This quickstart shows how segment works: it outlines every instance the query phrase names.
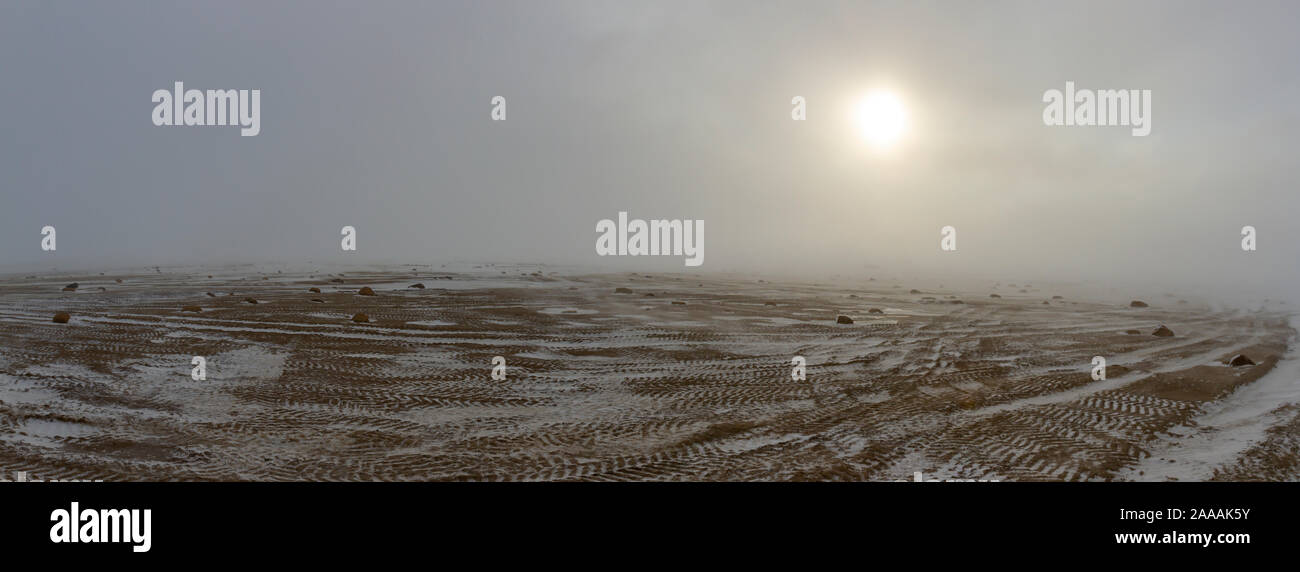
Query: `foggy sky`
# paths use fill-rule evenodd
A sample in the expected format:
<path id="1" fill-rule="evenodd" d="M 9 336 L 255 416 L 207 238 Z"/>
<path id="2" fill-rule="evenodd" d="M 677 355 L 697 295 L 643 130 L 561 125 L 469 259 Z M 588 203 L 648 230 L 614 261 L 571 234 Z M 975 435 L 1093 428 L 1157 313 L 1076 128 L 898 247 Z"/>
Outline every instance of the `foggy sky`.
<path id="1" fill-rule="evenodd" d="M 1237 283 L 1283 295 L 1300 286 L 1296 182 L 1300 119 L 1300 7 L 1293 2 L 555 2 L 48 2 L 0 0 L 0 268 L 223 263 L 245 261 L 321 262 L 478 260 L 585 264 L 597 270 L 926 272 L 941 275 L 1151 281 L 1219 293 Z M 705 265 L 687 270 L 679 257 L 597 258 L 595 223 L 621 211 L 640 218 L 705 219 Z M 177 81 L 192 89 L 261 89 L 261 134 L 244 138 L 232 127 L 156 127 L 150 94 Z M 1043 91 L 1064 88 L 1066 80 L 1086 89 L 1152 89 L 1152 133 L 1134 138 L 1126 127 L 1049 127 L 1042 124 Z M 847 116 L 852 103 L 876 87 L 896 91 L 909 110 L 910 127 L 899 147 L 880 155 L 861 142 Z M 358 253 L 341 253 L 339 229 L 346 224 L 358 229 Z M 938 250 L 940 227 L 958 229 L 958 252 Z M 40 228 L 58 228 L 58 252 L 40 251 Z M 1259 229 L 1259 251 L 1240 251 L 1243 225 Z M 790 100 L 798 94 L 808 101 L 808 120 L 792 122 Z M 508 120 L 491 122 L 491 97 L 508 100 Z"/>

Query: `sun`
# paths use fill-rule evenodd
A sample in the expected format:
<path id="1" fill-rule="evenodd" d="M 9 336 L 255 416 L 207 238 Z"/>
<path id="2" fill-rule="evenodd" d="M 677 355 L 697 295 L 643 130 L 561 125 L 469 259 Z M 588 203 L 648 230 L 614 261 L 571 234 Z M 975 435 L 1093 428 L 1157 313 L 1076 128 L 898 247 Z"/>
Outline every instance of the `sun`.
<path id="1" fill-rule="evenodd" d="M 902 101 L 893 92 L 879 91 L 868 94 L 856 107 L 854 119 L 861 134 L 869 143 L 879 148 L 887 148 L 893 146 L 904 134 L 907 122 L 907 113 Z"/>

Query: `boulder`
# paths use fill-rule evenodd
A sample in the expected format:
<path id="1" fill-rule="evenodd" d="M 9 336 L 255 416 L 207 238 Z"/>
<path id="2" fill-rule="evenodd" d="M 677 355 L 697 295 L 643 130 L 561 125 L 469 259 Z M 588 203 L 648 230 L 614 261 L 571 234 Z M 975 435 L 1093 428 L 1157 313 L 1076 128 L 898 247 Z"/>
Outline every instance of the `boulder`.
<path id="1" fill-rule="evenodd" d="M 187 305 L 182 307 L 182 311 L 191 312 L 202 312 L 202 307 L 195 305 Z"/>
<path id="2" fill-rule="evenodd" d="M 1246 356 L 1242 354 L 1238 354 L 1229 360 L 1228 365 L 1235 367 L 1256 365 L 1251 359 Z"/>
<path id="3" fill-rule="evenodd" d="M 882 310 L 878 308 L 871 308 L 867 310 L 869 314 L 883 314 Z"/>
<path id="4" fill-rule="evenodd" d="M 320 303 L 322 304 L 326 302 L 322 299 L 314 298 L 309 301 L 312 303 Z"/>
<path id="5" fill-rule="evenodd" d="M 629 294 L 633 293 L 631 289 L 624 287 L 619 287 L 615 289 L 615 293 L 618 294 Z"/>
<path id="6" fill-rule="evenodd" d="M 358 313 L 351 317 L 352 321 L 360 323 L 369 322 L 369 318 L 366 314 L 362 313 Z"/>
<path id="7" fill-rule="evenodd" d="M 1162 325 L 1152 332 L 1152 336 L 1163 337 L 1173 337 L 1175 334 L 1169 329 L 1166 326 Z"/>
<path id="8" fill-rule="evenodd" d="M 70 284 L 69 284 L 62 289 L 64 291 L 75 291 L 79 288 L 79 284 L 75 282 Z"/>
<path id="9" fill-rule="evenodd" d="M 321 293 L 321 292 L 320 288 L 316 287 L 311 287 L 310 289 L 309 287 L 309 292 L 316 293 Z"/>
<path id="10" fill-rule="evenodd" d="M 1130 329 L 1125 331 L 1125 333 L 1129 335 L 1140 335 L 1140 330 Z"/>
<path id="11" fill-rule="evenodd" d="M 255 299 L 250 297 L 244 299 L 244 302 L 252 304 L 256 304 L 259 302 Z"/>
<path id="12" fill-rule="evenodd" d="M 375 292 L 369 287 L 362 287 L 357 294 L 363 296 L 376 296 Z"/>
<path id="13" fill-rule="evenodd" d="M 989 295 L 990 298 L 1000 298 L 1002 297 L 998 294 L 994 293 Z"/>
<path id="14" fill-rule="evenodd" d="M 410 284 L 409 288 L 418 289 L 424 289 L 425 285 L 422 283 L 416 283 L 411 285 Z"/>
<path id="15" fill-rule="evenodd" d="M 68 323 L 70 319 L 70 314 L 63 312 L 59 312 L 54 315 L 53 320 L 54 323 Z"/>
<path id="16" fill-rule="evenodd" d="M 1146 303 L 1138 300 L 1134 300 L 1130 302 L 1130 308 L 1145 308 L 1150 306 Z"/>
<path id="17" fill-rule="evenodd" d="M 836 320 L 836 324 L 853 324 L 854 322 L 850 317 L 843 315 L 839 315 Z"/>

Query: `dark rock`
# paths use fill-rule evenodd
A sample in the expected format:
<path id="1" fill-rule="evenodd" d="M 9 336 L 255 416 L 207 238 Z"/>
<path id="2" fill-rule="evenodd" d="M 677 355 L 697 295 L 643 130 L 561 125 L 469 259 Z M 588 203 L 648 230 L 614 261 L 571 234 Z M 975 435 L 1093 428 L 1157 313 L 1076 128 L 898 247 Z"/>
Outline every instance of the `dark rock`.
<path id="1" fill-rule="evenodd" d="M 320 303 L 322 304 L 326 302 L 322 299 L 314 298 L 309 301 L 312 303 Z"/>
<path id="2" fill-rule="evenodd" d="M 633 293 L 631 289 L 624 287 L 619 287 L 615 289 L 615 293 L 618 294 L 629 294 Z"/>
<path id="3" fill-rule="evenodd" d="M 1132 335 L 1140 335 L 1140 330 L 1131 329 L 1130 330 L 1126 330 L 1125 334 Z"/>
<path id="4" fill-rule="evenodd" d="M 321 293 L 321 292 L 320 288 L 316 287 L 311 287 L 313 288 L 309 288 L 309 292 L 316 293 Z"/>
<path id="5" fill-rule="evenodd" d="M 362 287 L 357 294 L 361 296 L 376 296 L 375 292 L 369 287 Z"/>
<path id="6" fill-rule="evenodd" d="M 1153 336 L 1162 337 L 1173 337 L 1175 334 L 1169 329 L 1165 326 L 1161 324 L 1152 334 Z"/>
<path id="7" fill-rule="evenodd" d="M 70 319 L 70 314 L 63 312 L 59 312 L 54 315 L 53 320 L 54 323 L 68 323 Z"/>
<path id="8" fill-rule="evenodd" d="M 69 284 L 63 288 L 63 291 L 76 291 L 79 286 L 79 284 L 75 282 L 70 284 Z"/>
<path id="9" fill-rule="evenodd" d="M 369 322 L 369 318 L 366 314 L 362 313 L 358 313 L 351 317 L 352 321 L 360 323 Z"/>
<path id="10" fill-rule="evenodd" d="M 1000 298 L 1002 297 L 998 294 L 994 293 L 989 295 L 990 298 Z"/>
<path id="11" fill-rule="evenodd" d="M 1145 308 L 1150 306 L 1146 303 L 1138 300 L 1134 300 L 1130 302 L 1130 308 Z"/>
<path id="12" fill-rule="evenodd" d="M 187 305 L 182 307 L 182 311 L 193 312 L 202 312 L 202 307 L 195 305 Z"/>
<path id="13" fill-rule="evenodd" d="M 252 304 L 258 304 L 258 301 L 255 299 L 250 297 L 244 299 L 244 302 Z"/>
<path id="14" fill-rule="evenodd" d="M 1234 367 L 1244 366 L 1248 366 L 1255 365 L 1255 362 L 1246 356 L 1242 354 L 1238 354 L 1231 359 L 1227 364 Z"/>
<path id="15" fill-rule="evenodd" d="M 878 308 L 871 308 L 867 310 L 869 314 L 883 314 L 882 310 Z"/>
<path id="16" fill-rule="evenodd" d="M 422 283 L 416 283 L 411 285 L 410 284 L 409 288 L 418 289 L 424 289 L 425 285 Z"/>
<path id="17" fill-rule="evenodd" d="M 850 317 L 843 315 L 839 315 L 836 320 L 836 324 L 853 324 L 854 322 Z"/>

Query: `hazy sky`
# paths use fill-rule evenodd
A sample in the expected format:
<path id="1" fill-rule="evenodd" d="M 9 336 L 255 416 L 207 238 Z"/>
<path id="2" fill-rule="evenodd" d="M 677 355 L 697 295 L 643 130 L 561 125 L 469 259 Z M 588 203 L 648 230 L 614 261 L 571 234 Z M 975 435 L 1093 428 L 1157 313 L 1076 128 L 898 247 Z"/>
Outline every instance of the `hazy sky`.
<path id="1" fill-rule="evenodd" d="M 482 260 L 587 264 L 612 271 L 648 267 L 687 271 L 680 258 L 603 258 L 595 256 L 596 222 L 627 210 L 632 217 L 706 220 L 705 264 L 689 271 L 823 269 L 1108 279 L 1141 278 L 1213 289 L 1235 280 L 1282 293 L 1300 284 L 1296 184 L 1300 135 L 1300 5 L 1294 2 L 615 2 L 320 2 L 64 2 L 0 0 L 0 267 L 100 266 L 241 261 Z M 177 81 L 193 89 L 261 89 L 261 134 L 244 138 L 233 127 L 156 127 L 150 94 Z M 1081 88 L 1152 90 L 1152 133 L 1136 138 L 1124 127 L 1048 127 L 1042 121 L 1044 90 L 1063 89 L 1067 79 Z M 875 88 L 899 94 L 910 120 L 902 142 L 884 154 L 865 144 L 848 117 L 853 104 Z M 948 224 L 958 229 L 958 252 L 939 251 L 939 229 Z M 1259 251 L 1242 253 L 1239 233 L 1245 224 L 1259 229 Z M 340 227 L 358 228 L 358 253 L 340 252 Z M 58 252 L 40 251 L 40 228 L 58 228 Z M 490 99 L 507 98 L 507 121 L 492 122 Z M 807 99 L 807 121 L 791 120 L 791 97 Z"/>

